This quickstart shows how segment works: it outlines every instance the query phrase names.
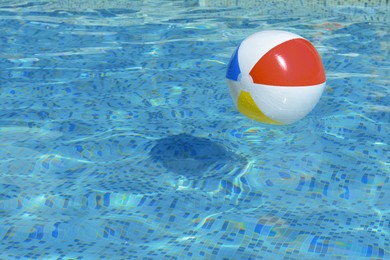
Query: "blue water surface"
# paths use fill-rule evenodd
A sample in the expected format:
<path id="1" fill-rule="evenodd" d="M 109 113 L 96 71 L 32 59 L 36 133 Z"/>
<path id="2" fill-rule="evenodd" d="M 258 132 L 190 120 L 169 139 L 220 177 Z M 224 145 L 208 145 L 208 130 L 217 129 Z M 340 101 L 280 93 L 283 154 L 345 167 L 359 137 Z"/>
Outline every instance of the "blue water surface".
<path id="1" fill-rule="evenodd" d="M 0 4 L 0 259 L 352 259 L 384 259 L 390 257 L 390 137 L 390 66 L 389 1 L 306 1 L 159 1 L 91 1 L 7 0 Z M 305 119 L 288 126 L 271 126 L 252 121 L 239 113 L 230 97 L 225 78 L 228 61 L 242 39 L 254 32 L 267 29 L 287 30 L 303 36 L 314 44 L 322 57 L 327 75 L 327 87 L 317 106 Z"/>

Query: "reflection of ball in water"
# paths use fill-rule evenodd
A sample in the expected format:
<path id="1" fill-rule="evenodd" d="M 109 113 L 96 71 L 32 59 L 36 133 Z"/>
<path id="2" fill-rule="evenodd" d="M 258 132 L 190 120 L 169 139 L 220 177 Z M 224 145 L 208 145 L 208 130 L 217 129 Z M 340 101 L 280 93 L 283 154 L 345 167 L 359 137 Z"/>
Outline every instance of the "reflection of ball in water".
<path id="1" fill-rule="evenodd" d="M 289 32 L 272 30 L 258 32 L 247 37 L 236 50 L 230 61 L 226 76 L 231 95 L 239 111 L 250 118 L 264 123 L 275 124 L 290 124 L 303 118 L 313 109 L 321 97 L 326 81 L 325 72 L 319 54 L 310 42 L 298 35 Z"/>

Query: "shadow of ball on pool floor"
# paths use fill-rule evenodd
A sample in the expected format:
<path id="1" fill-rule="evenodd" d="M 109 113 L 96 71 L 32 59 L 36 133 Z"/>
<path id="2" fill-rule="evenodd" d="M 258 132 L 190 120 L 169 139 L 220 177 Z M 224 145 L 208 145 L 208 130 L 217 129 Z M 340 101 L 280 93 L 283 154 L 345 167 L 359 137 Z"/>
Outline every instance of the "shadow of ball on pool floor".
<path id="1" fill-rule="evenodd" d="M 245 164 L 244 160 L 232 152 L 227 150 L 223 145 L 205 138 L 192 136 L 187 134 L 179 134 L 157 140 L 155 144 L 150 151 L 151 159 L 155 162 L 160 163 L 168 170 L 184 176 L 189 179 L 210 176 L 233 170 Z"/>

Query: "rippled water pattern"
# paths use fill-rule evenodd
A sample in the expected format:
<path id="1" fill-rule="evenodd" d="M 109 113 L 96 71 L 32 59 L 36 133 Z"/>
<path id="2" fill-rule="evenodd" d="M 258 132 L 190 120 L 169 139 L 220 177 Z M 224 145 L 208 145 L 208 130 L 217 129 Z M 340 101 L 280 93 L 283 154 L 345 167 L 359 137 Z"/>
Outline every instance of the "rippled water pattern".
<path id="1" fill-rule="evenodd" d="M 389 64 L 389 1 L 336 5 L 337 1 L 248 1 L 246 5 L 241 1 L 215 1 L 213 6 L 207 1 L 137 1 L 89 1 L 34 1 L 10 0 L 0 2 L 0 259 L 345 259 L 356 258 L 384 259 L 390 257 L 390 216 L 389 137 L 390 129 Z M 302 120 L 290 126 L 269 126 L 252 121 L 239 114 L 230 98 L 224 77 L 229 58 L 239 42 L 249 34 L 263 29 L 281 29 L 297 33 L 312 41 L 322 56 L 328 79 L 327 88 L 315 110 Z"/>

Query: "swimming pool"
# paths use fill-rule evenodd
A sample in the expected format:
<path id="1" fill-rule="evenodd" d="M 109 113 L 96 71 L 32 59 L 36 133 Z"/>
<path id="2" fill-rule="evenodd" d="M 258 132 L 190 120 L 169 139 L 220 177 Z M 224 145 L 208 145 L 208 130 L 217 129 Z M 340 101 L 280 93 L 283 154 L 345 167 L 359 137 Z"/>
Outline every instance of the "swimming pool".
<path id="1" fill-rule="evenodd" d="M 0 151 L 0 259 L 330 259 L 362 258 L 383 259 L 390 255 L 389 102 L 389 1 L 288 1 L 157 1 L 46 1 L 7 0 L 0 3 L 1 86 Z M 266 29 L 279 29 L 294 32 L 310 40 L 321 54 L 327 74 L 327 87 L 318 105 L 307 117 L 292 125 L 276 126 L 260 124 L 239 114 L 230 98 L 225 78 L 227 64 L 238 43 L 253 32 Z"/>

